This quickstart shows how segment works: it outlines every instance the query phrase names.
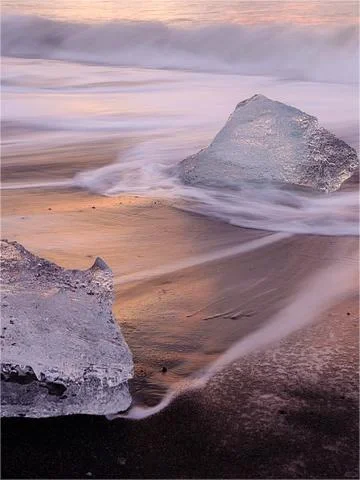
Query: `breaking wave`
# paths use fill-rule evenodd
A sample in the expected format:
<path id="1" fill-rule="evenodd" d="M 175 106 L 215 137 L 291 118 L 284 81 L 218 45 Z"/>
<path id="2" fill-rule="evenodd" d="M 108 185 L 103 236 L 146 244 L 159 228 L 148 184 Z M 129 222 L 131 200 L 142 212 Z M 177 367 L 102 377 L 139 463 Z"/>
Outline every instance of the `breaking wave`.
<path id="1" fill-rule="evenodd" d="M 185 27 L 173 26 L 158 22 L 116 22 L 101 24 L 67 23 L 29 15 L 4 15 L 2 21 L 2 54 L 6 56 L 40 58 L 125 66 L 129 66 L 256 75 L 267 75 L 290 79 L 343 83 L 356 83 L 358 76 L 358 26 L 338 27 L 311 27 L 275 24 L 267 25 L 244 25 L 226 24 Z"/>

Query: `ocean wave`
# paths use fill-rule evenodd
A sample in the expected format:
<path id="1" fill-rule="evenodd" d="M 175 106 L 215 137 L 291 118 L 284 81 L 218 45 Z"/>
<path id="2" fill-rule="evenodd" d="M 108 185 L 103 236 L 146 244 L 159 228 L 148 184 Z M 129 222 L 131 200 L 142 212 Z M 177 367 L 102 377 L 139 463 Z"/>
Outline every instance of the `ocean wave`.
<path id="1" fill-rule="evenodd" d="M 274 24 L 266 25 L 245 25 L 225 24 L 185 27 L 173 26 L 158 22 L 116 22 L 101 24 L 70 23 L 26 15 L 4 15 L 2 19 L 2 54 L 6 56 L 52 59 L 112 65 L 242 74 L 251 75 L 268 75 L 290 79 L 340 83 L 356 83 L 358 78 L 358 26 L 336 27 L 316 27 Z"/>
<path id="2" fill-rule="evenodd" d="M 215 218 L 234 225 L 249 228 L 298 234 L 339 235 L 359 236 L 359 200 L 356 188 L 351 191 L 339 191 L 328 194 L 316 193 L 300 189 L 294 185 L 276 185 L 269 183 L 240 182 L 238 188 L 209 188 L 183 184 L 178 175 L 177 162 L 186 157 L 192 145 L 185 145 L 177 139 L 161 139 L 147 141 L 129 150 L 125 156 L 120 156 L 117 162 L 99 168 L 78 173 L 73 180 L 73 186 L 85 189 L 91 192 L 108 196 L 137 195 L 168 200 L 177 208 Z"/>
<path id="3" fill-rule="evenodd" d="M 294 185 L 278 185 L 267 183 L 240 182 L 237 188 L 210 188 L 182 184 L 178 174 L 178 163 L 198 147 L 195 140 L 186 142 L 172 136 L 148 140 L 119 155 L 118 161 L 98 168 L 79 172 L 71 179 L 57 181 L 16 183 L 4 183 L 0 189 L 17 190 L 39 188 L 55 189 L 64 188 L 80 188 L 96 194 L 112 197 L 131 195 L 161 199 L 168 202 L 175 208 L 199 214 L 241 227 L 290 234 L 312 234 L 330 236 L 359 236 L 359 198 L 356 180 L 345 189 L 328 194 L 304 190 Z"/>

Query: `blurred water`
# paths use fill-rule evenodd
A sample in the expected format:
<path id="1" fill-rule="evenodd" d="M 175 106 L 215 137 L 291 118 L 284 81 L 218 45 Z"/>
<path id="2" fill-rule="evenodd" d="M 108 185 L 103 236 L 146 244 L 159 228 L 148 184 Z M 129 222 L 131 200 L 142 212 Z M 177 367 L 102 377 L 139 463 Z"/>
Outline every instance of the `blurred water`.
<path id="1" fill-rule="evenodd" d="M 66 1 L 53 5 L 41 0 L 4 2 L 5 14 L 2 19 L 2 150 L 6 167 L 21 154 L 35 164 L 24 182 L 13 184 L 3 177 L 5 188 L 44 186 L 55 188 L 74 185 L 106 195 L 118 195 L 124 193 L 158 196 L 185 201 L 183 208 L 191 208 L 239 225 L 297 232 L 357 234 L 355 194 L 326 203 L 287 192 L 255 191 L 247 187 L 235 192 L 217 192 L 184 188 L 169 171 L 184 158 L 206 146 L 224 124 L 238 102 L 257 93 L 294 106 L 318 118 L 322 125 L 354 147 L 358 148 L 358 35 L 356 2 L 254 2 L 234 1 L 186 2 L 161 0 L 150 2 L 85 1 L 75 2 Z M 115 158 L 111 164 L 90 169 L 84 168 L 74 179 L 69 164 L 65 165 L 60 178 L 47 177 L 46 167 L 37 165 L 37 152 L 67 145 L 76 145 L 99 141 L 120 141 L 129 137 L 136 138 L 136 146 Z M 337 213 L 337 219 L 332 224 L 326 217 Z M 34 173 L 42 168 L 42 183 Z"/>
<path id="2" fill-rule="evenodd" d="M 63 0 L 51 3 L 47 0 L 3 0 L 2 5 L 5 11 L 37 15 L 64 20 L 96 22 L 119 20 L 165 21 L 171 23 L 199 22 L 204 23 L 221 23 L 225 22 L 240 23 L 255 23 L 280 22 L 284 21 L 300 23 L 323 24 L 356 23 L 359 13 L 356 1 L 332 0 L 227 0 L 194 0 L 190 1 L 176 0 L 153 0 L 149 1 L 135 0 L 128 2 L 117 0 L 79 0 L 75 2 L 71 0 Z"/>
<path id="3" fill-rule="evenodd" d="M 258 92 L 297 107 L 317 117 L 323 125 L 357 149 L 358 139 L 357 86 L 348 84 L 289 81 L 267 76 L 226 75 L 149 69 L 138 69 L 88 65 L 45 60 L 5 59 L 3 73 L 2 110 L 2 149 L 6 164 L 10 165 L 19 155 L 26 155 L 35 164 L 24 182 L 13 184 L 4 178 L 4 188 L 16 188 L 45 186 L 54 189 L 73 185 L 106 195 L 136 194 L 175 200 L 184 208 L 220 218 L 236 225 L 282 231 L 343 235 L 358 234 L 357 209 L 358 200 L 356 192 L 329 198 L 325 201 L 295 192 L 262 189 L 244 185 L 240 190 L 227 192 L 184 187 L 172 170 L 183 159 L 206 146 L 223 125 L 238 102 Z M 108 165 L 84 170 L 75 176 L 66 170 L 71 164 L 64 165 L 62 177 L 46 180 L 46 167 L 42 174 L 42 184 L 35 175 L 37 167 L 36 151 L 47 150 L 67 144 L 73 145 L 102 140 L 114 141 L 131 136 L 136 138 L 137 145 L 123 152 Z"/>
<path id="4" fill-rule="evenodd" d="M 274 77 L 262 76 L 227 75 L 98 66 L 42 60 L 14 59 L 3 59 L 2 114 L 5 152 L 19 148 L 36 134 L 34 141 L 39 143 L 39 137 L 55 140 L 59 137 L 76 139 L 77 135 L 83 140 L 89 133 L 101 135 L 113 134 L 120 135 L 125 131 L 145 135 L 150 135 L 172 131 L 198 138 L 194 145 L 189 139 L 189 149 L 204 146 L 224 123 L 239 101 L 257 92 L 297 107 L 319 118 L 320 122 L 353 146 L 357 146 L 357 135 L 358 109 L 356 100 L 358 93 L 356 85 L 280 80 Z M 13 141 L 17 128 L 22 132 L 17 142 Z M 12 140 L 8 141 L 8 133 Z"/>
<path id="5" fill-rule="evenodd" d="M 258 75 L 272 75 L 280 78 L 345 83 L 356 83 L 358 79 L 358 27 L 347 22 L 317 25 L 297 23 L 288 23 L 287 19 L 270 23 L 244 23 L 223 22 L 211 24 L 200 21 L 185 26 L 160 22 L 134 20 L 130 22 L 121 20 L 104 23 L 79 23 L 25 15 L 5 15 L 2 19 L 2 54 L 11 57 L 54 59 L 95 64 L 198 71 Z"/>

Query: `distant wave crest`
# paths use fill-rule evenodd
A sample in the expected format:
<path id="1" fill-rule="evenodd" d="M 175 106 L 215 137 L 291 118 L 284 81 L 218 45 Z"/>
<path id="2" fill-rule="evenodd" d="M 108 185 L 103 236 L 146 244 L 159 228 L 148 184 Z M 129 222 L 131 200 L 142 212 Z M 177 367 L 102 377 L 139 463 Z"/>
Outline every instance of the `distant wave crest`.
<path id="1" fill-rule="evenodd" d="M 2 54 L 6 56 L 53 59 L 114 65 L 215 72 L 256 75 L 267 75 L 290 79 L 345 83 L 356 83 L 358 75 L 358 30 L 357 26 L 339 27 L 316 27 L 272 24 L 272 25 L 245 25 L 223 24 L 182 28 L 157 22 L 119 22 L 100 24 L 67 23 L 28 15 L 4 15 L 2 19 Z"/>

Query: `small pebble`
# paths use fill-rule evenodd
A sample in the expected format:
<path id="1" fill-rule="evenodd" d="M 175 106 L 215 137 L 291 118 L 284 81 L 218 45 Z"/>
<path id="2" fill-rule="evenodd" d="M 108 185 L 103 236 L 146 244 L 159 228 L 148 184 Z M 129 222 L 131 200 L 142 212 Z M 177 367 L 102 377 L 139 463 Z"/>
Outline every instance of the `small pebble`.
<path id="1" fill-rule="evenodd" d="M 86 476 L 91 477 L 92 476 L 92 472 L 88 472 L 87 471 Z"/>

